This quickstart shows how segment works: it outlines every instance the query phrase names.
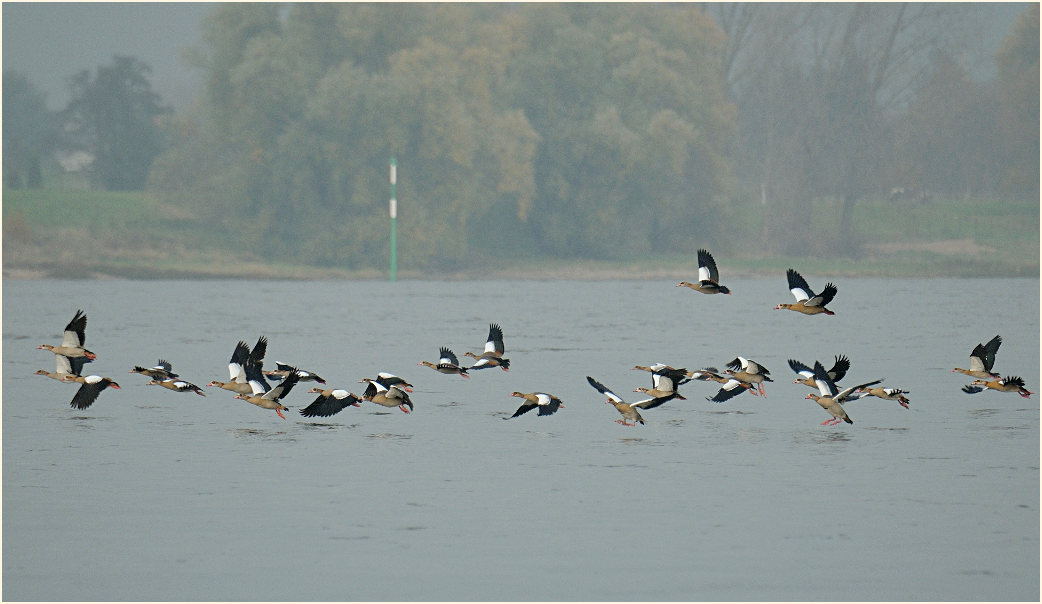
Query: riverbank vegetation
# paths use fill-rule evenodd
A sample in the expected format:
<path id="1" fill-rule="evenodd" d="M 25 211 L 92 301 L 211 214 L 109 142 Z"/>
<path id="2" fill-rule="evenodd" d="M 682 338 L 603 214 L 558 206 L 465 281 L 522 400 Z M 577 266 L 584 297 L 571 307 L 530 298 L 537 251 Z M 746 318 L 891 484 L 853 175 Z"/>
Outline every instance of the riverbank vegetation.
<path id="1" fill-rule="evenodd" d="M 264 258 L 249 250 L 249 229 L 234 229 L 170 205 L 149 193 L 36 189 L 3 192 L 3 261 L 5 278 L 34 277 L 85 278 L 109 276 L 135 278 L 280 278 L 301 279 L 344 278 L 383 279 L 388 276 L 389 229 L 376 251 L 383 261 L 370 267 L 306 265 L 287 258 Z M 762 242 L 764 207 L 749 206 L 750 220 L 732 225 L 733 241 L 714 250 L 722 269 L 731 275 L 781 274 L 790 265 L 822 275 L 890 276 L 1039 277 L 1039 205 L 988 199 L 965 199 L 908 205 L 887 200 L 870 200 L 856 207 L 854 234 L 863 253 L 857 257 L 832 256 L 830 250 L 839 235 L 839 202 L 817 200 L 810 229 L 821 235 L 805 255 L 772 254 Z M 550 257 L 531 250 L 510 255 L 480 254 L 449 268 L 431 270 L 428 266 L 399 262 L 400 278 L 559 278 L 592 279 L 688 278 L 698 269 L 693 255 L 682 253 L 637 254 L 613 259 Z M 413 230 L 408 218 L 401 219 L 406 231 Z"/>

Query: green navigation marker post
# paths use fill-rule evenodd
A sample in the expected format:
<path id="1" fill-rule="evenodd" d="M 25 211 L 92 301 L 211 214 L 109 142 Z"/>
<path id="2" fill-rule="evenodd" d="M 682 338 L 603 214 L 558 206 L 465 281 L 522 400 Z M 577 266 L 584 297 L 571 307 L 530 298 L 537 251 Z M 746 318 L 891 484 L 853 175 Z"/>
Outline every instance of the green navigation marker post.
<path id="1" fill-rule="evenodd" d="M 397 213 L 396 190 L 396 173 L 397 163 L 395 157 L 390 157 L 390 193 L 389 210 L 391 230 L 390 233 L 390 281 L 395 283 L 397 270 L 396 263 L 396 217 Z"/>

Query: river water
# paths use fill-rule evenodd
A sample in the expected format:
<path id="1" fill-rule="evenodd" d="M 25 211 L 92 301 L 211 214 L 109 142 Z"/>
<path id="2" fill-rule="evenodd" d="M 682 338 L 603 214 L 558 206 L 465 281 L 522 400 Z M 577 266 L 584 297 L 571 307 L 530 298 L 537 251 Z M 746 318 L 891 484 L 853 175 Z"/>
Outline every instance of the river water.
<path id="1" fill-rule="evenodd" d="M 734 296 L 705 296 L 665 281 L 284 282 L 280 281 L 7 281 L 3 283 L 3 600 L 1039 600 L 1039 407 L 1037 395 L 960 392 L 971 348 L 999 333 L 1004 337 L 995 369 L 1023 377 L 1032 391 L 1039 390 L 1039 280 L 841 279 L 831 318 L 772 309 L 791 298 L 783 276 L 729 281 Z M 202 386 L 224 376 L 234 343 L 263 335 L 269 338 L 267 366 L 281 359 L 320 374 L 333 386 L 362 393 L 358 380 L 388 370 L 415 384 L 413 414 L 366 404 L 314 422 L 297 413 L 314 399 L 304 382 L 287 397 L 287 420 L 208 387 L 206 398 L 150 387 L 129 368 L 167 358 L 182 377 Z M 659 362 L 692 368 L 723 364 L 739 355 L 762 362 L 773 374 L 764 399 L 746 394 L 719 405 L 705 400 L 716 388 L 700 381 L 680 388 L 686 398 L 643 412 L 647 425 L 620 426 L 617 413 L 585 380 L 589 374 L 632 401 L 651 379 L 631 366 Z M 845 385 L 886 377 L 884 385 L 910 389 L 910 410 L 878 398 L 846 404 L 854 425 L 821 426 L 828 416 L 793 379 L 786 358 L 829 365 L 839 353 L 853 361 Z M 35 346 L 55 342 L 77 307 L 88 312 L 87 346 L 99 356 L 87 369 L 120 382 L 85 411 L 67 405 L 76 387 L 32 374 L 37 368 L 54 369 L 53 355 Z M 436 359 L 439 346 L 479 352 L 491 321 L 502 324 L 512 371 L 485 370 L 466 380 L 416 365 Z M 527 414 L 504 422 L 520 404 L 513 390 L 553 392 L 566 406 L 550 417 Z M 806 273 L 812 286 L 823 287 L 825 279 Z"/>

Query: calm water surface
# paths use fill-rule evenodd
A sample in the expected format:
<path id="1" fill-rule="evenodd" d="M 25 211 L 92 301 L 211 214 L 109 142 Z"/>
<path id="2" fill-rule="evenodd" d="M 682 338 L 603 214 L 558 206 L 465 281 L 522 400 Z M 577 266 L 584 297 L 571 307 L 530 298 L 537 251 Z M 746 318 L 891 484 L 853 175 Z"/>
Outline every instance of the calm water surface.
<path id="1" fill-rule="evenodd" d="M 1039 600 L 1039 403 L 1010 393 L 960 393 L 970 349 L 998 333 L 1005 338 L 995 367 L 1039 390 L 1039 280 L 839 280 L 834 317 L 807 317 L 772 307 L 791 300 L 784 277 L 730 281 L 734 296 L 704 296 L 665 281 L 537 282 L 8 281 L 3 284 L 3 600 Z M 201 385 L 224 377 L 236 341 L 254 342 L 260 333 L 269 336 L 267 362 L 290 361 L 360 395 L 359 379 L 389 370 L 416 384 L 412 415 L 367 404 L 315 422 L 296 412 L 314 399 L 304 386 L 289 394 L 287 421 L 212 388 L 205 398 L 151 387 L 128 369 L 166 358 L 184 378 Z M 590 374 L 623 395 L 651 380 L 633 364 L 722 365 L 739 354 L 762 362 L 775 377 L 765 400 L 745 394 L 719 406 L 704 400 L 716 390 L 704 382 L 681 387 L 687 398 L 644 413 L 647 426 L 625 427 L 584 378 Z M 846 385 L 886 377 L 885 385 L 911 390 L 911 409 L 873 398 L 847 404 L 854 425 L 821 426 L 828 417 L 793 380 L 785 359 L 831 363 L 837 353 L 851 357 Z M 33 375 L 36 368 L 54 369 L 53 355 L 35 346 L 55 342 L 77 307 L 88 313 L 87 346 L 99 355 L 89 369 L 121 383 L 83 412 L 67 406 L 76 387 Z M 502 323 L 513 370 L 475 372 L 471 380 L 436 373 L 416 363 L 437 358 L 437 348 L 480 351 L 490 322 Z M 566 403 L 556 416 L 507 418 L 518 406 L 513 390 L 552 392 Z M 823 287 L 825 279 L 807 273 L 811 286 Z"/>

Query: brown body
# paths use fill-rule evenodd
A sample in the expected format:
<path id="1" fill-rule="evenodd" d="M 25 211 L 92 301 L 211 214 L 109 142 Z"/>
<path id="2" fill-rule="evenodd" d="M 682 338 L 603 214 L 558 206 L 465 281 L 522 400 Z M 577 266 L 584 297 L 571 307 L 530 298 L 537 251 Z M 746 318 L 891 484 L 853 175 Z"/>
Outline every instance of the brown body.
<path id="1" fill-rule="evenodd" d="M 262 408 L 275 410 L 276 414 L 282 419 L 286 419 L 281 411 L 289 409 L 279 402 L 279 401 L 288 394 L 300 379 L 299 375 L 295 372 L 291 371 L 279 384 L 262 394 L 238 394 L 235 398 L 240 399 Z M 251 372 L 259 370 L 255 365 Z"/>
<path id="2" fill-rule="evenodd" d="M 555 396 L 542 392 L 525 393 L 514 391 L 510 396 L 524 399 L 525 401 L 515 412 L 510 418 L 503 419 L 511 419 L 538 408 L 538 415 L 542 416 L 554 414 L 559 408 L 563 408 L 564 406 L 561 400 Z"/>
<path id="3" fill-rule="evenodd" d="M 92 352 L 84 348 L 85 340 L 85 331 L 87 320 L 85 313 L 81 310 L 77 310 L 73 318 L 66 326 L 63 333 L 63 339 L 61 345 L 57 346 L 46 344 L 39 345 L 38 349 L 49 350 L 55 354 L 70 358 L 83 358 L 94 360 L 97 356 Z"/>
<path id="4" fill-rule="evenodd" d="M 208 385 L 208 387 L 217 387 L 239 394 L 253 394 L 252 386 L 248 383 L 244 382 L 224 382 L 213 380 Z"/>
<path id="5" fill-rule="evenodd" d="M 692 283 L 688 281 L 682 281 L 677 284 L 677 287 L 686 287 L 705 294 L 716 294 L 723 293 L 730 294 L 730 291 L 722 291 L 726 288 L 715 282 L 709 281 L 696 283 Z"/>
<path id="6" fill-rule="evenodd" d="M 1002 342 L 1001 336 L 997 335 L 986 344 L 978 343 L 971 352 L 969 369 L 955 368 L 951 371 L 964 374 L 968 376 L 985 380 L 993 379 L 998 380 L 1000 375 L 992 371 L 996 353 Z"/>
<path id="7" fill-rule="evenodd" d="M 814 400 L 834 418 L 821 423 L 824 425 L 832 423 L 837 423 L 841 420 L 849 424 L 853 423 L 841 405 L 833 397 L 819 396 L 818 394 L 810 393 L 805 397 Z"/>
<path id="8" fill-rule="evenodd" d="M 850 424 L 854 423 L 840 404 L 855 392 L 865 390 L 881 382 L 881 379 L 860 384 L 840 391 L 819 361 L 816 361 L 813 369 L 814 375 L 820 394 L 810 393 L 805 398 L 814 400 L 831 415 L 832 419 L 822 422 L 822 425 L 836 424 L 841 420 Z"/>
<path id="9" fill-rule="evenodd" d="M 186 381 L 178 379 L 171 379 L 161 380 L 153 379 L 145 385 L 157 385 L 170 390 L 178 392 L 194 392 L 198 395 L 205 396 L 205 393 L 196 385 Z"/>
<path id="10" fill-rule="evenodd" d="M 438 363 L 434 363 L 427 361 L 422 361 L 417 365 L 429 367 L 443 374 L 456 374 L 466 378 L 470 377 L 467 373 L 467 369 L 460 366 L 459 360 L 451 350 L 442 346 L 439 350 L 439 359 Z"/>
<path id="11" fill-rule="evenodd" d="M 909 406 L 909 399 L 903 395 L 909 393 L 907 391 L 891 388 L 885 388 L 877 386 L 862 390 L 865 394 L 887 400 L 895 400 L 903 407 L 907 409 Z"/>
<path id="12" fill-rule="evenodd" d="M 40 369 L 35 372 L 36 375 L 43 375 L 49 378 L 54 379 L 60 381 L 66 381 L 64 377 L 71 374 L 59 372 L 50 372 L 44 369 Z"/>
<path id="13" fill-rule="evenodd" d="M 267 409 L 275 410 L 278 415 L 283 419 L 285 419 L 281 412 L 289 408 L 281 404 L 278 400 L 267 398 L 263 395 L 240 394 L 235 397 L 262 408 Z"/>
<path id="14" fill-rule="evenodd" d="M 38 345 L 38 349 L 49 350 L 55 354 L 71 358 L 81 358 L 81 357 L 93 360 L 97 357 L 94 353 L 81 347 L 59 346 L 55 346 L 47 344 Z"/>
<path id="15" fill-rule="evenodd" d="M 660 398 L 673 397 L 682 400 L 687 400 L 683 396 L 678 394 L 675 390 L 655 389 L 651 389 L 644 387 L 639 387 L 634 390 L 634 392 L 640 392 L 657 399 Z"/>
<path id="16" fill-rule="evenodd" d="M 977 379 L 970 385 L 989 389 L 993 389 L 1002 392 L 1015 392 L 1028 399 L 1033 392 L 1026 389 L 1024 382 L 1021 378 L 1014 376 L 1009 376 L 1004 378 L 996 380 Z"/>
<path id="17" fill-rule="evenodd" d="M 754 386 L 761 396 L 765 396 L 765 389 L 763 385 L 765 381 L 773 381 L 769 376 L 770 372 L 765 368 L 754 361 L 739 356 L 727 364 L 728 368 L 725 372 L 737 381 Z"/>
<path id="18" fill-rule="evenodd" d="M 835 313 L 822 306 L 806 306 L 803 302 L 791 303 L 783 303 L 776 306 L 775 309 L 786 309 L 808 315 L 824 314 L 829 315 L 834 315 Z"/>
<path id="19" fill-rule="evenodd" d="M 796 303 L 784 303 L 777 305 L 774 309 L 786 309 L 808 315 L 815 315 L 819 314 L 834 315 L 834 312 L 825 307 L 833 300 L 837 292 L 836 286 L 829 282 L 819 294 L 812 291 L 804 278 L 794 269 L 789 268 L 786 273 L 790 291 L 795 298 Z"/>
<path id="20" fill-rule="evenodd" d="M 402 389 L 395 385 L 385 386 L 381 383 L 377 381 L 369 381 L 366 389 L 363 393 L 362 398 L 363 399 L 385 407 L 398 407 L 403 413 L 410 413 L 414 407 L 408 394 Z"/>
<path id="21" fill-rule="evenodd" d="M 793 359 L 789 359 L 788 364 L 800 377 L 793 381 L 794 384 L 802 384 L 817 389 L 818 387 L 814 377 L 812 368 L 799 361 Z M 829 378 L 835 382 L 843 379 L 850 367 L 850 361 L 845 355 L 838 355 L 831 369 L 826 372 Z"/>
<path id="22" fill-rule="evenodd" d="M 502 330 L 499 324 L 490 324 L 489 333 L 483 350 L 479 355 L 469 351 L 464 353 L 464 357 L 471 357 L 475 359 L 475 363 L 467 369 L 480 369 L 498 367 L 505 371 L 509 371 L 510 361 L 503 357 L 505 350 Z"/>
<path id="23" fill-rule="evenodd" d="M 705 249 L 699 249 L 697 253 L 698 267 L 698 281 L 694 283 L 687 281 L 682 281 L 677 284 L 677 287 L 686 287 L 705 294 L 732 294 L 728 287 L 719 284 L 719 272 L 715 260 L 709 252 Z"/>
<path id="24" fill-rule="evenodd" d="M 623 420 L 615 420 L 618 424 L 634 426 L 638 422 L 643 425 L 645 422 L 643 418 L 634 406 L 627 403 L 609 399 L 605 401 L 608 404 L 612 404 L 623 417 Z"/>
<path id="25" fill-rule="evenodd" d="M 70 406 L 77 409 L 85 409 L 91 406 L 95 401 L 103 390 L 107 388 L 120 389 L 120 385 L 109 378 L 96 375 L 83 376 L 69 375 L 64 376 L 63 381 L 70 382 L 75 382 L 81 384 L 70 403 Z"/>

